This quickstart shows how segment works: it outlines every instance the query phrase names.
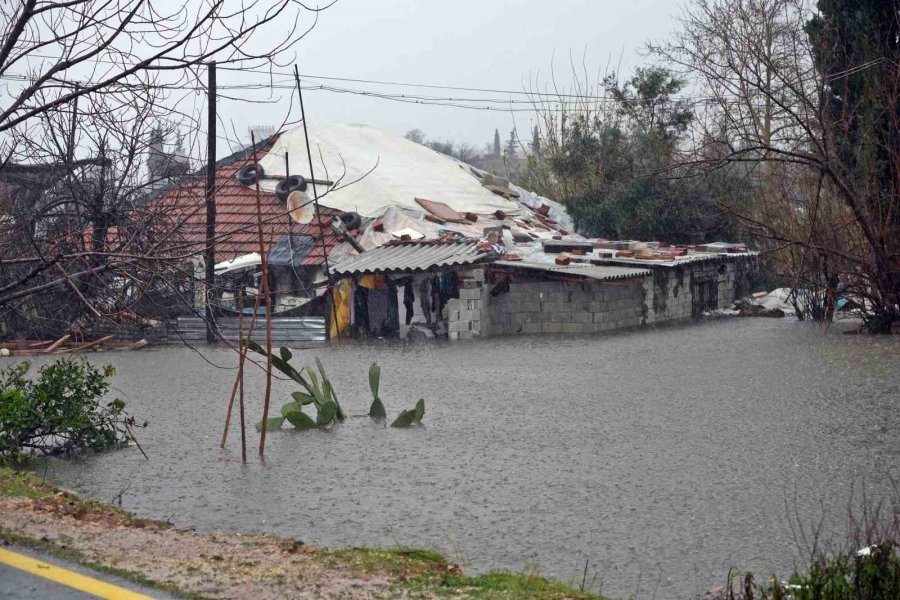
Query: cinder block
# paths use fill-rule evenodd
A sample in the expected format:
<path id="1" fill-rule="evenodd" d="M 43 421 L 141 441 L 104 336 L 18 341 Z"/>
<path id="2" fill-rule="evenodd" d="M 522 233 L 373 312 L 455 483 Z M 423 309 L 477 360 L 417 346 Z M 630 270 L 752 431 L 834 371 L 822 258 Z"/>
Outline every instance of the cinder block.
<path id="1" fill-rule="evenodd" d="M 577 323 L 587 323 L 592 322 L 592 315 L 590 312 L 582 311 L 569 313 L 571 317 L 570 322 Z"/>
<path id="2" fill-rule="evenodd" d="M 609 311 L 602 311 L 600 312 L 593 313 L 592 317 L 594 323 L 605 323 L 609 321 Z"/>
<path id="3" fill-rule="evenodd" d="M 470 331 L 463 331 L 459 332 L 459 340 L 469 340 L 473 339 L 478 335 L 476 332 Z"/>
<path id="4" fill-rule="evenodd" d="M 450 340 L 458 340 L 459 338 L 459 332 L 454 331 L 450 331 L 448 335 Z"/>
<path id="5" fill-rule="evenodd" d="M 459 300 L 476 300 L 481 298 L 482 290 L 478 288 L 459 289 Z"/>
<path id="6" fill-rule="evenodd" d="M 540 333 L 543 331 L 543 324 L 538 322 L 532 323 L 526 323 L 522 324 L 520 329 L 521 333 L 525 333 L 529 334 Z"/>
<path id="7" fill-rule="evenodd" d="M 562 333 L 562 323 L 548 322 L 550 323 L 542 323 L 542 331 L 545 333 Z"/>
<path id="8" fill-rule="evenodd" d="M 489 304 L 489 308 L 492 314 L 496 314 L 507 313 L 512 312 L 512 303 L 508 299 L 500 300 L 492 299 Z"/>
<path id="9" fill-rule="evenodd" d="M 484 269 L 476 269 L 472 271 L 472 277 L 475 281 L 479 282 L 483 282 L 485 279 L 485 273 Z"/>
<path id="10" fill-rule="evenodd" d="M 468 310 L 480 310 L 482 302 L 479 298 L 478 300 L 466 300 L 466 306 Z"/>
<path id="11" fill-rule="evenodd" d="M 482 329 L 482 321 L 478 320 L 475 320 L 470 322 L 470 331 L 478 333 L 480 333 Z"/>
<path id="12" fill-rule="evenodd" d="M 448 332 L 455 332 L 470 331 L 471 321 L 465 321 L 452 321 L 448 323 Z"/>
<path id="13" fill-rule="evenodd" d="M 527 300 L 529 301 L 514 302 L 513 306 L 515 311 L 518 312 L 537 312 L 541 310 L 541 303 L 538 301 Z"/>
<path id="14" fill-rule="evenodd" d="M 565 302 L 548 301 L 542 302 L 540 308 L 541 312 L 553 313 L 556 312 L 567 312 L 570 308 L 569 304 Z"/>
<path id="15" fill-rule="evenodd" d="M 555 311 L 555 312 L 550 313 L 550 321 L 553 323 L 563 323 L 570 322 L 572 314 L 568 312 Z"/>
<path id="16" fill-rule="evenodd" d="M 504 325 L 512 323 L 512 314 L 508 313 L 502 313 L 498 314 L 492 312 L 491 317 L 492 323 L 502 324 Z"/>
<path id="17" fill-rule="evenodd" d="M 481 314 L 481 310 L 460 310 L 459 321 L 467 321 L 480 320 L 482 315 Z"/>

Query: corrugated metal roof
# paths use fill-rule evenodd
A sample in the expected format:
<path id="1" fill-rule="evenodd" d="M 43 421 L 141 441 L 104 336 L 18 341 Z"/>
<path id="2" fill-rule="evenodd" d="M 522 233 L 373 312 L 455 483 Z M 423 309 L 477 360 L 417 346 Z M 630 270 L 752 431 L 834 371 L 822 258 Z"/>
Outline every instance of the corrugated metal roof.
<path id="1" fill-rule="evenodd" d="M 371 273 L 406 272 L 417 272 L 456 265 L 472 264 L 488 257 L 491 253 L 477 249 L 475 241 L 455 241 L 433 240 L 426 242 L 409 242 L 391 243 L 350 258 L 333 267 L 333 272 L 344 275 Z"/>
<path id="2" fill-rule="evenodd" d="M 668 267 L 675 267 L 690 263 L 724 259 L 729 260 L 740 258 L 747 258 L 759 256 L 759 253 L 755 251 L 749 251 L 745 252 L 716 253 L 704 252 L 693 253 L 682 256 L 664 260 L 654 259 L 644 259 L 629 257 L 614 257 L 598 259 L 593 260 L 607 264 L 640 265 Z"/>
<path id="3" fill-rule="evenodd" d="M 644 277 L 651 274 L 651 270 L 645 269 L 601 266 L 580 264 L 572 264 L 564 266 L 548 263 L 527 262 L 519 261 L 497 261 L 491 264 L 499 266 L 543 271 L 553 273 L 583 277 L 602 281 L 626 279 Z"/>

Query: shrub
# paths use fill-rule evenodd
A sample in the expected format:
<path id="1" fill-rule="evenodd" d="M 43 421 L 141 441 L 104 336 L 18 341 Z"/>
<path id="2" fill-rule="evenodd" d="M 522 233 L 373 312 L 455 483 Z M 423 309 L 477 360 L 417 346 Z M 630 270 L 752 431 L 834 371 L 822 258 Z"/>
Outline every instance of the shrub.
<path id="1" fill-rule="evenodd" d="M 32 454 L 59 455 L 87 449 L 99 451 L 126 445 L 131 436 L 129 428 L 135 422 L 125 411 L 125 402 L 117 398 L 103 404 L 103 399 L 110 386 L 109 380 L 114 374 L 114 368 L 109 364 L 101 370 L 83 359 L 64 358 L 41 367 L 37 379 L 27 377 L 32 365 L 28 360 L 0 371 L 0 459 L 18 461 Z"/>

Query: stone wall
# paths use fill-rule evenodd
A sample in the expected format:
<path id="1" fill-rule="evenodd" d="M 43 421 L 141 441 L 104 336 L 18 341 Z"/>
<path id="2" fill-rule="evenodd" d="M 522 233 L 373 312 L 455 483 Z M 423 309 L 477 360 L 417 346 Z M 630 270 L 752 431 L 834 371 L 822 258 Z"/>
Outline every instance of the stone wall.
<path id="1" fill-rule="evenodd" d="M 484 317 L 481 322 L 482 334 L 486 336 L 546 333 L 566 333 L 573 334 L 596 333 L 640 325 L 643 321 L 643 302 L 644 294 L 640 280 L 604 282 L 586 279 L 578 282 L 566 281 L 542 281 L 510 283 L 508 292 L 482 300 Z"/>

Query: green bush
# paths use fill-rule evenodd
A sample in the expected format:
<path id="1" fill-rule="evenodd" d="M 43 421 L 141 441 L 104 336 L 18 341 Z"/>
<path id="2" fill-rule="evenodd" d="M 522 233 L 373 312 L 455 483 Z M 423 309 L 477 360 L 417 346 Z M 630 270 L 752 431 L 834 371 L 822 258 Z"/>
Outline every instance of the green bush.
<path id="1" fill-rule="evenodd" d="M 862 551 L 843 551 L 828 555 L 820 554 L 813 558 L 803 571 L 796 573 L 786 582 L 774 577 L 758 585 L 752 573 L 729 574 L 728 585 L 725 591 L 716 597 L 722 600 L 895 600 L 900 598 L 900 546 L 895 542 L 889 540 L 872 544 Z"/>
<path id="2" fill-rule="evenodd" d="M 131 437 L 129 428 L 135 422 L 125 411 L 125 402 L 117 398 L 105 403 L 103 399 L 110 386 L 109 378 L 114 375 L 114 368 L 109 364 L 101 370 L 83 359 L 64 359 L 42 366 L 36 379 L 27 377 L 32 365 L 28 360 L 0 371 L 0 459 L 17 461 L 34 454 L 59 455 L 87 449 L 100 451 L 125 445 Z"/>

